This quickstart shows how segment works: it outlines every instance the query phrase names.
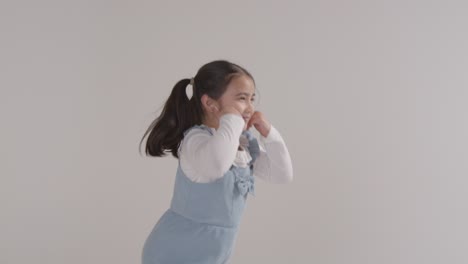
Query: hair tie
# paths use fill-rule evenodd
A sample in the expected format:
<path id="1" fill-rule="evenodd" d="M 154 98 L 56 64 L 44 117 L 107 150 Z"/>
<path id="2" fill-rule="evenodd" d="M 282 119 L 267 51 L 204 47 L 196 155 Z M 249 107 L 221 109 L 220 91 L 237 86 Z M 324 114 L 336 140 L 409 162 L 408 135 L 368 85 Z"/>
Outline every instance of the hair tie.
<path id="1" fill-rule="evenodd" d="M 190 80 L 190 84 L 192 87 L 191 91 L 188 90 L 190 89 L 186 89 L 186 95 L 189 101 L 192 97 L 194 92 L 194 80 L 193 76 Z M 192 93 L 189 93 L 190 92 Z"/>

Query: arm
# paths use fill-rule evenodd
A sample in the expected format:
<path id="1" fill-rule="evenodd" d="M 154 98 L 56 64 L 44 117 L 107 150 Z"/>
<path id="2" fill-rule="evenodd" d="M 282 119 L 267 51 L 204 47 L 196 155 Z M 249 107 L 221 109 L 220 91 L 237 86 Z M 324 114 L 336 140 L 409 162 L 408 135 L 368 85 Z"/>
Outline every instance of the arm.
<path id="1" fill-rule="evenodd" d="M 234 114 L 223 114 L 220 119 L 219 128 L 213 131 L 213 135 L 199 130 L 193 130 L 188 133 L 184 139 L 181 155 L 181 164 L 186 175 L 192 180 L 196 182 L 210 182 L 222 177 L 231 166 L 235 158 L 239 144 L 239 139 L 245 124 L 244 120 L 240 115 Z"/>
<path id="2" fill-rule="evenodd" d="M 278 130 L 272 126 L 266 138 L 260 134 L 260 140 L 266 148 L 263 148 L 260 144 L 260 152 L 254 163 L 254 176 L 261 178 L 266 181 L 274 183 L 287 183 L 293 181 L 293 171 L 292 164 L 289 152 L 283 139 Z"/>

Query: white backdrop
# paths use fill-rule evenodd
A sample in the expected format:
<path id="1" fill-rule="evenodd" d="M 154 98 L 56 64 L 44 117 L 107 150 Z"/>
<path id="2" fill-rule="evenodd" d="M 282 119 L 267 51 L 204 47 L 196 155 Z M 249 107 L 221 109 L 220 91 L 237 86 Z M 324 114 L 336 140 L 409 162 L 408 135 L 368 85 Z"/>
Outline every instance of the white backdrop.
<path id="1" fill-rule="evenodd" d="M 0 176 L 0 264 L 28 263 L 67 264 L 98 263 L 139 263 L 144 240 L 170 202 L 177 160 L 171 157 L 151 158 L 138 155 L 138 144 L 149 123 L 154 119 L 177 80 L 193 77 L 200 66 L 215 59 L 227 59 L 244 66 L 254 75 L 260 97 L 259 108 L 280 132 L 287 143 L 293 162 L 295 182 L 284 186 L 257 181 L 256 196 L 248 201 L 232 263 L 407 264 L 468 263 L 468 138 L 468 74 L 467 3 L 463 1 L 329 1 L 4 1 L 0 2 L 0 121 Z"/>

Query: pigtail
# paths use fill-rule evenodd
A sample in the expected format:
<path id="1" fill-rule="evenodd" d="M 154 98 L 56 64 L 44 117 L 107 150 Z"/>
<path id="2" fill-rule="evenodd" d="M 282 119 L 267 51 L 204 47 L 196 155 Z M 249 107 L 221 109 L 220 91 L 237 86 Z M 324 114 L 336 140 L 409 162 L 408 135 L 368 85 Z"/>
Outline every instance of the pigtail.
<path id="1" fill-rule="evenodd" d="M 146 135 L 149 133 L 146 144 L 145 153 L 150 156 L 161 157 L 166 155 L 166 152 L 171 152 L 174 157 L 178 158 L 178 149 L 183 136 L 184 131 L 195 124 L 200 123 L 199 116 L 193 106 L 194 104 L 195 90 L 190 100 L 186 93 L 187 86 L 190 84 L 191 79 L 182 79 L 174 86 L 170 95 L 167 100 L 159 117 L 153 121 L 143 136 L 142 140 L 140 142 L 140 150 L 141 148 L 141 144 Z"/>

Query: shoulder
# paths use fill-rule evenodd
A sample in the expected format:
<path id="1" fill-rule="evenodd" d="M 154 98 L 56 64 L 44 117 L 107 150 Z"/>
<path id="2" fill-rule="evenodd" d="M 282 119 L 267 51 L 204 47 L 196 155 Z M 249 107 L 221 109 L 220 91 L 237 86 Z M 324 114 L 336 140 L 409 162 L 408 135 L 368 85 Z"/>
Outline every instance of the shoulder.
<path id="1" fill-rule="evenodd" d="M 184 131 L 184 135 L 183 139 L 184 139 L 198 135 L 213 135 L 214 131 L 214 129 L 204 125 L 196 125 L 194 126 L 193 126 Z"/>
<path id="2" fill-rule="evenodd" d="M 210 138 L 213 134 L 213 129 L 203 125 L 196 125 L 189 128 L 185 131 L 184 132 L 184 136 L 181 141 L 179 148 L 179 153 L 180 153 L 182 149 L 186 148 L 186 145 L 193 143 L 201 142 L 205 140 Z"/>

